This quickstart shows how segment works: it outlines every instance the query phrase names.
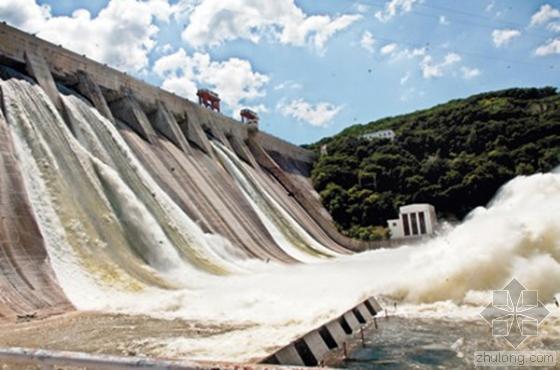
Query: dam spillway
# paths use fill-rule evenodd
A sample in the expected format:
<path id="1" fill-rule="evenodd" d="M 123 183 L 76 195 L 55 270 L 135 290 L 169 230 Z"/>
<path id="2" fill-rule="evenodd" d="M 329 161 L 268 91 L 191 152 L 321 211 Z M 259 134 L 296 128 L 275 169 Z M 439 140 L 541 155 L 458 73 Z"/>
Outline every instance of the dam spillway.
<path id="1" fill-rule="evenodd" d="M 223 284 L 224 279 L 250 279 L 251 274 L 284 265 L 322 263 L 328 259 L 381 245 L 350 240 L 338 233 L 326 211 L 322 208 L 309 180 L 310 167 L 314 159 L 313 153 L 267 134 L 249 129 L 243 124 L 95 62 L 2 24 L 0 28 L 0 90 L 1 94 L 0 137 L 2 148 L 0 159 L 1 256 L 0 261 L 0 320 L 14 320 L 22 316 L 43 317 L 75 310 L 135 311 L 133 301 L 150 304 L 154 297 L 169 297 L 184 300 L 202 290 Z M 253 353 L 233 356 L 244 361 L 261 359 L 318 325 L 331 319 L 367 297 L 360 296 L 340 304 L 338 308 L 323 307 L 328 313 L 316 322 L 295 322 L 291 330 L 279 327 L 269 329 L 283 334 L 265 339 Z M 188 304 L 177 303 L 180 316 L 189 317 Z M 216 297 L 198 298 L 212 306 Z M 254 329 L 262 336 L 267 335 L 268 328 Z"/>

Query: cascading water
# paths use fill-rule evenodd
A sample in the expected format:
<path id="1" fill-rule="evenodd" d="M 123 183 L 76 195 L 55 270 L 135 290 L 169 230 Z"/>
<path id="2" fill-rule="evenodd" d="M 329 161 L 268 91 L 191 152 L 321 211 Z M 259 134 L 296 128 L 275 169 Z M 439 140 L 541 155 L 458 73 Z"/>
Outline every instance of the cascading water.
<path id="1" fill-rule="evenodd" d="M 245 167 L 246 166 L 237 156 L 224 146 L 217 142 L 212 142 L 213 147 L 228 170 L 236 180 L 245 195 L 279 246 L 287 253 L 291 256 L 302 262 L 315 262 L 320 257 L 330 256 L 334 258 L 337 254 L 321 245 L 299 226 L 295 220 L 268 194 L 265 188 L 259 187 L 255 179 L 250 176 Z"/>
<path id="2" fill-rule="evenodd" d="M 560 291 L 560 174 L 540 174 L 517 178 L 506 184 L 488 207 L 475 210 L 463 223 L 443 235 L 420 245 L 372 251 L 349 256 L 340 256 L 319 244 L 270 194 L 265 184 L 252 174 L 260 169 L 251 169 L 223 146 L 214 143 L 216 154 L 232 178 L 221 179 L 227 186 L 238 187 L 259 219 L 281 250 L 295 259 L 314 263 L 289 265 L 252 259 L 232 240 L 204 233 L 201 229 L 148 172 L 116 128 L 79 97 L 68 95 L 63 97 L 69 128 L 39 88 L 26 81 L 13 78 L 0 82 L 6 118 L 32 208 L 58 280 L 69 299 L 79 309 L 145 315 L 169 319 L 176 318 L 232 327 L 229 331 L 202 338 L 182 338 L 180 334 L 156 341 L 162 348 L 161 353 L 195 358 L 237 361 L 253 360 L 344 311 L 353 304 L 371 295 L 381 295 L 400 301 L 401 312 L 411 316 L 473 318 L 488 301 L 490 291 L 504 286 L 514 276 L 531 289 L 538 289 L 544 302 L 550 303 L 552 295 Z M 224 187 L 208 182 L 205 186 L 217 193 Z M 546 335 L 557 339 L 558 333 L 551 328 Z M 558 323 L 556 312 L 550 322 Z M 245 218 L 254 217 L 246 210 Z M 178 160 L 188 161 L 186 154 Z"/>
<path id="3" fill-rule="evenodd" d="M 196 224 L 185 214 L 153 180 L 133 154 L 114 126 L 97 112 L 75 96 L 64 96 L 64 101 L 72 127 L 73 132 L 79 132 L 77 136 L 87 150 L 105 160 L 107 165 L 118 172 L 118 176 L 126 185 L 135 198 L 148 209 L 150 214 L 155 218 L 156 226 L 162 228 L 172 246 L 191 264 L 204 271 L 216 273 L 222 273 L 239 271 L 240 267 L 235 264 L 240 255 L 234 252 L 234 247 L 226 240 L 204 234 Z M 137 245 L 146 239 L 144 233 L 149 231 L 153 228 L 138 222 L 138 213 L 133 210 L 122 209 L 126 203 L 126 199 L 118 204 L 115 211 L 120 219 L 124 219 L 127 224 L 136 224 L 136 232 L 140 237 L 134 241 Z M 82 124 L 87 121 L 87 125 Z"/>

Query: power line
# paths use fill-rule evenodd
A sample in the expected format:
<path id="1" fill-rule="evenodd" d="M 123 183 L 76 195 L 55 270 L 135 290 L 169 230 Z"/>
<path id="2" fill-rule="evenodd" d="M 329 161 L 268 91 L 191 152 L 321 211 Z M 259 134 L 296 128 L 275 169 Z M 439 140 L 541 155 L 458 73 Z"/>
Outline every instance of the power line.
<path id="1" fill-rule="evenodd" d="M 380 36 L 375 33 L 374 38 L 390 43 L 395 43 L 399 45 L 404 45 L 413 48 L 439 49 L 451 52 L 455 52 L 477 58 L 498 61 L 510 64 L 517 64 L 549 69 L 556 69 L 553 64 L 545 65 L 547 64 L 529 62 L 516 59 L 497 57 L 488 54 L 477 52 L 461 50 L 455 48 L 451 49 L 443 46 L 432 45 L 431 41 L 422 43 L 399 40 L 398 39 Z M 381 4 L 373 4 L 373 0 L 368 0 L 367 4 L 370 5 L 385 8 Z M 427 16 L 435 18 L 440 18 L 437 15 L 421 13 L 419 15 Z M 348 11 L 353 5 L 353 4 L 346 8 Z M 410 11 L 411 13 L 418 14 L 416 11 Z M 490 28 L 490 26 L 482 25 L 483 27 Z M 508 65 L 508 69 L 512 67 Z M 469 13 L 465 12 L 465 15 Z M 535 34 L 530 36 L 536 36 Z M 550 38 L 548 35 L 546 38 Z M 445 8 L 446 9 L 450 10 L 449 8 Z M 437 7 L 431 6 L 435 8 Z"/>
<path id="2" fill-rule="evenodd" d="M 500 23 L 508 27 L 525 28 L 526 26 L 519 23 L 496 20 L 488 17 L 477 15 L 473 13 L 465 12 L 449 8 L 426 5 L 427 4 L 418 4 L 416 5 L 447 12 L 452 12 L 460 14 L 463 16 L 482 19 L 489 22 L 494 23 L 494 25 L 485 24 L 468 20 L 453 18 L 453 22 L 463 24 L 494 30 L 496 27 L 495 23 Z M 528 32 L 525 30 L 523 35 L 541 39 L 543 38 L 548 39 L 552 37 L 551 35 L 546 35 L 542 33 L 532 32 Z M 421 12 L 415 10 L 411 10 L 406 12 L 408 13 L 437 19 L 441 16 L 439 15 Z M 384 4 L 377 3 L 372 0 L 368 0 L 368 4 L 384 11 L 385 7 Z"/>
<path id="3" fill-rule="evenodd" d="M 376 35 L 375 37 L 376 39 L 390 43 L 395 43 L 399 45 L 404 45 L 413 48 L 419 49 L 423 48 L 430 49 L 438 49 L 445 50 L 449 52 L 456 52 L 463 55 L 466 55 L 481 59 L 485 59 L 498 61 L 511 64 L 519 64 L 548 69 L 555 69 L 555 66 L 553 64 L 547 65 L 539 63 L 535 63 L 523 61 L 516 59 L 497 57 L 482 53 L 462 50 L 454 48 L 452 49 L 441 46 L 433 45 L 429 42 L 423 44 L 394 39 Z"/>
<path id="4" fill-rule="evenodd" d="M 481 16 L 480 14 L 473 13 L 446 7 L 435 6 L 433 5 L 429 5 L 422 3 L 417 4 L 417 5 L 425 8 L 429 8 L 446 12 L 456 13 L 457 14 L 470 17 L 477 18 L 484 20 L 489 21 L 496 23 L 501 23 L 508 26 L 513 27 L 511 26 L 518 27 L 525 27 L 525 25 L 515 22 L 498 20 L 490 17 L 485 16 Z"/>

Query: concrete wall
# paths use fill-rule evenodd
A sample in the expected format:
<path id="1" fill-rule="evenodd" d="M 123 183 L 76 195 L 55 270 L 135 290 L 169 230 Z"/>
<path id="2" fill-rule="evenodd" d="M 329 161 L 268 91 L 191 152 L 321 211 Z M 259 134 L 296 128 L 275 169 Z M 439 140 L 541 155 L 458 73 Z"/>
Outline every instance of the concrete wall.
<path id="1" fill-rule="evenodd" d="M 26 65 L 26 51 L 31 50 L 45 60 L 55 80 L 67 85 L 78 85 L 80 72 L 86 73 L 90 80 L 97 84 L 103 92 L 109 103 L 122 97 L 123 91 L 131 91 L 142 106 L 145 112 L 154 112 L 160 100 L 179 122 L 188 115 L 197 115 L 199 120 L 206 121 L 214 130 L 219 129 L 219 138 L 235 136 L 243 142 L 248 138 L 247 126 L 238 121 L 220 114 L 201 107 L 193 102 L 169 92 L 143 82 L 117 70 L 51 43 L 38 38 L 2 23 L 0 27 L 0 63 Z M 290 158 L 311 163 L 315 158 L 313 153 L 268 134 L 259 132 L 259 140 L 264 149 L 268 151 L 276 151 Z"/>

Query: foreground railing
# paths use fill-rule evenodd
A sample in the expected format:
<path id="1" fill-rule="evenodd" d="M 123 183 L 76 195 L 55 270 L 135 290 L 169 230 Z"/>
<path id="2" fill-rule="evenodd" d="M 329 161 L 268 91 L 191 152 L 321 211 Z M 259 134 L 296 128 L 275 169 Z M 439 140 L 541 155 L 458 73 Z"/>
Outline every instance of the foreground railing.
<path id="1" fill-rule="evenodd" d="M 287 367 L 265 365 L 208 363 L 208 364 L 185 361 L 173 361 L 133 357 L 123 357 L 103 355 L 98 355 L 74 352 L 70 352 L 43 350 L 36 350 L 20 348 L 0 348 L 0 369 L 3 365 L 29 365 L 36 366 L 42 370 L 54 370 L 60 367 L 73 367 L 81 369 L 110 370 L 141 369 L 174 370 L 225 370 L 234 369 L 255 370 L 278 369 L 287 369 Z"/>

